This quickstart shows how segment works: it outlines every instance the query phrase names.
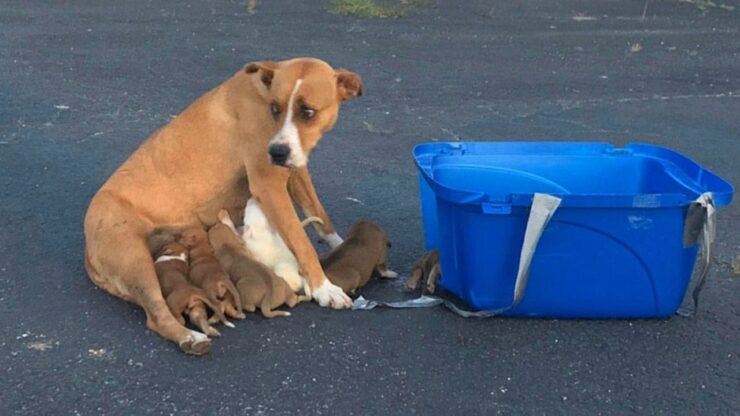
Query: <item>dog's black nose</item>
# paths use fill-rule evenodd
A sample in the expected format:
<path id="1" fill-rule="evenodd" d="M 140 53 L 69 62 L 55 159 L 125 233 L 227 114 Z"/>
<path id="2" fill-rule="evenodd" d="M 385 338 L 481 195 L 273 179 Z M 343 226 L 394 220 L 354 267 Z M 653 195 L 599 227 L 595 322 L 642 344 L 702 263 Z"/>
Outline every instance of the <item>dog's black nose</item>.
<path id="1" fill-rule="evenodd" d="M 285 165 L 286 162 L 290 153 L 290 148 L 288 145 L 278 144 L 274 144 L 269 147 L 268 152 L 272 160 L 272 163 L 276 165 Z"/>

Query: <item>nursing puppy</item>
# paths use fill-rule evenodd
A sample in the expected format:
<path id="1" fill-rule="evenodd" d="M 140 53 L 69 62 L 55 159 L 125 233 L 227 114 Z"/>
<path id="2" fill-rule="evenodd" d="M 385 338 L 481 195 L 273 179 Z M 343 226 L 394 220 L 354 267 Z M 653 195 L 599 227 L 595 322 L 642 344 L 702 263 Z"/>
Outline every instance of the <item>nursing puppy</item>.
<path id="1" fill-rule="evenodd" d="M 347 293 L 354 294 L 357 289 L 365 285 L 375 272 L 383 278 L 397 278 L 398 274 L 388 269 L 388 249 L 391 245 L 386 234 L 379 226 L 367 221 L 358 221 L 351 226 L 348 232 L 346 240 L 339 246 L 332 251 L 320 257 L 321 264 L 331 282 L 340 287 Z"/>
<path id="2" fill-rule="evenodd" d="M 189 270 L 187 254 L 187 248 L 180 243 L 172 242 L 164 246 L 157 255 L 154 265 L 164 298 L 170 310 L 182 325 L 185 321 L 182 315 L 187 315 L 193 323 L 209 336 L 220 336 L 219 332 L 208 323 L 208 317 L 206 306 L 213 310 L 215 315 L 229 326 L 233 326 L 226 319 L 221 312 L 217 302 L 209 298 L 204 291 L 194 286 L 189 282 L 187 277 Z"/>
<path id="3" fill-rule="evenodd" d="M 295 306 L 299 301 L 311 299 L 309 297 L 298 297 L 284 280 L 271 271 L 268 267 L 253 259 L 249 254 L 233 228 L 233 224 L 226 212 L 222 211 L 218 216 L 223 222 L 212 226 L 208 233 L 209 239 L 215 251 L 216 256 L 231 277 L 239 292 L 244 310 L 255 312 L 257 306 L 266 318 L 281 316 L 290 316 L 290 312 L 280 311 L 273 310 L 284 304 L 290 307 Z"/>
<path id="4" fill-rule="evenodd" d="M 256 200 L 252 198 L 248 200 L 244 213 L 242 238 L 245 246 L 253 258 L 271 269 L 274 273 L 283 278 L 294 292 L 299 292 L 302 288 L 306 294 L 310 294 L 310 289 L 299 272 L 299 266 L 296 258 L 281 237 L 278 231 L 270 223 Z M 301 223 L 304 227 L 312 222 L 322 222 L 318 217 L 308 217 Z"/>
<path id="5" fill-rule="evenodd" d="M 202 228 L 194 227 L 183 231 L 180 241 L 189 249 L 190 265 L 189 277 L 191 282 L 202 289 L 210 296 L 220 301 L 221 311 L 231 317 L 238 319 L 244 319 L 240 297 L 230 278 L 214 255 L 214 250 L 209 242 L 208 235 Z"/>

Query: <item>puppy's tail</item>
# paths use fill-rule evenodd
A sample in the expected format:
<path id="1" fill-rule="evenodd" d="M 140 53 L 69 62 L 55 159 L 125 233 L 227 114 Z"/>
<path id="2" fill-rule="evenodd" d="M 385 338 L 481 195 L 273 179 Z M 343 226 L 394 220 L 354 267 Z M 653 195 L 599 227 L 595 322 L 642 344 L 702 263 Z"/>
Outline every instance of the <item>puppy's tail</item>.
<path id="1" fill-rule="evenodd" d="M 271 300 L 268 292 L 263 299 L 260 308 L 262 315 L 266 318 L 283 317 L 287 317 L 291 315 L 290 312 L 285 311 L 273 310 L 271 308 Z"/>
<path id="2" fill-rule="evenodd" d="M 227 280 L 225 279 L 218 283 L 230 296 L 233 301 L 233 305 L 226 304 L 227 308 L 226 312 L 234 318 L 239 319 L 243 319 L 246 317 L 242 311 L 242 303 L 240 295 L 233 282 L 229 279 Z"/>
<path id="3" fill-rule="evenodd" d="M 308 225 L 312 223 L 317 223 L 323 225 L 324 223 L 322 219 L 316 216 L 312 216 L 305 218 L 301 223 L 302 227 L 306 227 Z"/>

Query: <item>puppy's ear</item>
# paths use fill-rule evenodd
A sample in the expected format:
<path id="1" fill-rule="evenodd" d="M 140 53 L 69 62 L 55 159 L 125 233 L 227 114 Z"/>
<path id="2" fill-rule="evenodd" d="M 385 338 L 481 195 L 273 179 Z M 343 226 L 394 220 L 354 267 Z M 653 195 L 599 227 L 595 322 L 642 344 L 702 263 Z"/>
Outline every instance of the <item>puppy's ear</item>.
<path id="1" fill-rule="evenodd" d="M 358 74 L 342 69 L 336 71 L 337 81 L 337 91 L 340 101 L 344 101 L 357 96 L 362 96 L 363 92 L 363 83 L 361 78 Z"/>
<path id="2" fill-rule="evenodd" d="M 273 61 L 261 61 L 247 64 L 244 68 L 244 72 L 249 75 L 253 76 L 255 80 L 260 80 L 256 83 L 260 93 L 265 94 L 271 87 L 275 72 L 278 67 L 278 63 Z"/>

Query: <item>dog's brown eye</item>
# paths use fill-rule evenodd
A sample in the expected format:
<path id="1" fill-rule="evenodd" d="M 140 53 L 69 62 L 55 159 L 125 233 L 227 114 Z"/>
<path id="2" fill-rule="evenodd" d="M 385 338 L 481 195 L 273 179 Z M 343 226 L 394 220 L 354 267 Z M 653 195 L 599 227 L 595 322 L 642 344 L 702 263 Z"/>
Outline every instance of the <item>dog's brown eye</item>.
<path id="1" fill-rule="evenodd" d="M 281 110 L 278 104 L 276 103 L 272 103 L 270 107 L 270 108 L 273 118 L 278 119 L 281 113 Z"/>
<path id="2" fill-rule="evenodd" d="M 316 114 L 316 110 L 310 108 L 305 106 L 301 106 L 300 109 L 300 117 L 305 120 L 309 120 L 313 118 Z"/>

